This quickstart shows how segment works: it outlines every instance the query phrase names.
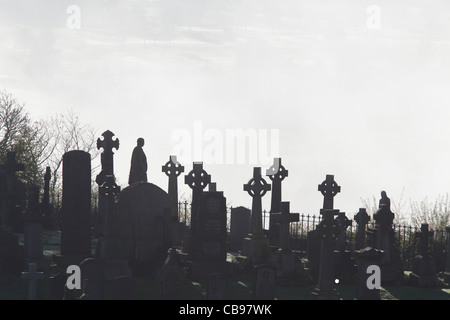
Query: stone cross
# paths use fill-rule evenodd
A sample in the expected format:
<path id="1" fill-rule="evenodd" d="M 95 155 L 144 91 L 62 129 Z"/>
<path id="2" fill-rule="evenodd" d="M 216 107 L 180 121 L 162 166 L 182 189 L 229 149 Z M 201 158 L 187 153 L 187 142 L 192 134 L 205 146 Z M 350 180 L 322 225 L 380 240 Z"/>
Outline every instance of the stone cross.
<path id="1" fill-rule="evenodd" d="M 366 226 L 370 220 L 370 216 L 367 213 L 366 209 L 361 207 L 356 215 L 354 215 L 354 219 L 357 223 L 358 227 L 357 228 L 356 238 L 355 249 L 356 250 L 362 249 L 366 247 Z"/>
<path id="2" fill-rule="evenodd" d="M 28 290 L 28 300 L 36 300 L 37 298 L 37 280 L 45 277 L 43 272 L 37 272 L 37 267 L 36 263 L 29 263 L 28 268 L 28 272 L 22 272 L 22 279 L 30 280 L 27 282 L 29 283 Z"/>
<path id="3" fill-rule="evenodd" d="M 280 212 L 281 192 L 281 182 L 288 176 L 288 172 L 285 168 L 281 163 L 281 158 L 274 158 L 274 163 L 270 168 L 266 170 L 266 174 L 272 182 L 272 187 L 271 208 L 270 212 Z"/>
<path id="4" fill-rule="evenodd" d="M 288 172 L 285 168 L 281 163 L 281 158 L 274 158 L 273 164 L 270 168 L 266 170 L 266 174 L 272 182 L 271 197 L 271 204 L 269 226 L 271 240 L 275 240 L 279 235 L 278 225 L 272 220 L 272 213 L 280 213 L 280 203 L 282 199 L 282 193 L 281 182 L 288 176 Z"/>
<path id="5" fill-rule="evenodd" d="M 197 226 L 198 206 L 198 201 L 203 191 L 211 181 L 211 175 L 207 174 L 207 173 L 203 168 L 203 162 L 193 162 L 193 169 L 185 177 L 185 182 L 192 190 L 191 216 L 191 230 L 195 231 Z"/>
<path id="6" fill-rule="evenodd" d="M 247 184 L 244 184 L 244 191 L 247 191 L 252 198 L 252 211 L 251 222 L 252 226 L 251 231 L 253 235 L 263 233 L 262 220 L 262 206 L 261 199 L 267 192 L 271 190 L 271 186 L 262 178 L 261 173 L 261 167 L 254 167 L 253 178 L 250 179 Z"/>
<path id="7" fill-rule="evenodd" d="M 289 227 L 291 222 L 299 222 L 299 213 L 290 213 L 290 202 L 280 202 L 280 213 L 273 213 L 272 217 L 275 223 L 280 223 L 280 247 L 282 251 L 286 252 L 290 250 L 290 232 Z"/>
<path id="8" fill-rule="evenodd" d="M 177 156 L 171 155 L 168 162 L 162 167 L 162 171 L 169 177 L 168 188 L 168 194 L 170 199 L 171 207 L 171 216 L 176 217 L 176 221 L 178 221 L 178 180 L 179 175 L 184 172 L 184 167 L 177 160 Z"/>
<path id="9" fill-rule="evenodd" d="M 116 135 L 112 132 L 108 130 L 102 133 L 103 139 L 97 138 L 97 149 L 99 150 L 103 147 L 103 151 L 101 154 L 101 164 L 102 168 L 100 174 L 96 176 L 96 181 L 99 186 L 105 182 L 107 175 L 114 175 L 113 160 L 113 156 L 114 154 L 113 149 L 119 150 L 119 140 L 117 137 L 114 141 L 113 138 Z"/>
<path id="10" fill-rule="evenodd" d="M 321 243 L 320 252 L 320 256 L 319 275 L 317 293 L 318 295 L 327 297 L 332 295 L 332 291 L 334 282 L 334 260 L 333 256 L 335 241 L 339 234 L 339 228 L 335 219 L 334 216 L 338 214 L 340 210 L 322 209 L 320 213 L 323 217 L 316 230 Z"/>
<path id="11" fill-rule="evenodd" d="M 338 225 L 339 230 L 338 239 L 338 245 L 337 249 L 340 251 L 345 251 L 346 247 L 346 231 L 349 226 L 350 228 L 352 224 L 352 220 L 348 219 L 345 215 L 345 212 L 339 212 L 338 217 L 337 215 L 336 221 Z"/>
<path id="12" fill-rule="evenodd" d="M 417 231 L 415 235 L 416 238 L 420 239 L 420 250 L 419 254 L 423 256 L 424 257 L 428 257 L 430 252 L 429 247 L 429 240 L 432 239 L 433 235 L 434 235 L 434 231 L 429 230 L 429 225 L 424 223 L 420 225 L 422 226 L 421 227 L 420 231 Z"/>
<path id="13" fill-rule="evenodd" d="M 341 191 L 341 187 L 337 185 L 337 184 L 334 180 L 334 175 L 326 175 L 326 180 L 323 181 L 318 187 L 318 191 L 320 191 L 324 197 L 323 205 L 323 209 L 333 209 L 334 207 L 333 201 L 334 197 L 338 193 Z"/>

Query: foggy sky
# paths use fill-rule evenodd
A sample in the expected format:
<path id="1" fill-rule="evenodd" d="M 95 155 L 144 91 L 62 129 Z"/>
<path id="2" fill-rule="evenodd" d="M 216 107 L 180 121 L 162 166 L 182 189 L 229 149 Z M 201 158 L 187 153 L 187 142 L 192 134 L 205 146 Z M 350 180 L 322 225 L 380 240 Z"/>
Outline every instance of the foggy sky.
<path id="1" fill-rule="evenodd" d="M 280 130 L 279 155 L 290 174 L 283 183 L 283 200 L 291 202 L 291 211 L 318 215 L 323 199 L 317 188 L 327 174 L 333 174 L 342 191 L 335 199 L 335 207 L 353 216 L 362 205 L 361 200 L 377 196 L 384 189 L 395 203 L 404 189 L 404 200 L 418 201 L 447 193 L 450 185 L 449 119 L 450 51 L 450 4 L 446 1 L 329 1 L 227 1 L 223 0 L 131 1 L 56 1 L 44 0 L 37 3 L 28 1 L 0 1 L 0 88 L 5 88 L 26 105 L 33 117 L 37 118 L 72 109 L 98 130 L 98 135 L 109 128 L 121 141 L 120 149 L 115 153 L 115 175 L 124 187 L 127 181 L 132 150 L 139 136 L 146 140 L 145 150 L 149 163 L 148 180 L 167 190 L 167 177 L 160 171 L 176 143 L 170 139 L 176 130 L 186 130 L 194 135 L 195 122 L 202 122 L 203 132 L 210 129 L 224 134 L 229 129 Z M 243 190 L 243 186 L 252 176 L 252 164 L 205 164 L 205 168 L 232 206 L 251 206 L 251 198 Z M 81 29 L 70 30 L 67 26 L 67 9 L 71 4 L 80 7 Z M 380 9 L 379 29 L 370 29 L 367 24 L 372 15 L 366 10 L 373 5 Z M 182 175 L 179 179 L 179 193 L 188 196 L 189 192 Z M 270 209 L 270 192 L 263 198 L 263 208 Z M 182 163 L 189 172 L 192 163 Z"/>

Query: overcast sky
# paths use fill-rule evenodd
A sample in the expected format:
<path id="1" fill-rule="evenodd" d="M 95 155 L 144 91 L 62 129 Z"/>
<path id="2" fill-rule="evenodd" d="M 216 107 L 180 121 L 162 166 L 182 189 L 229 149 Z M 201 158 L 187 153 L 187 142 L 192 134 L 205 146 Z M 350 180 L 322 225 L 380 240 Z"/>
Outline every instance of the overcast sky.
<path id="1" fill-rule="evenodd" d="M 265 132 L 268 148 L 272 137 L 276 142 L 272 156 L 280 156 L 290 175 L 283 181 L 283 200 L 291 202 L 291 211 L 318 215 L 323 199 L 317 188 L 327 174 L 333 174 L 342 191 L 335 199 L 335 207 L 353 216 L 362 205 L 361 198 L 379 197 L 382 189 L 396 202 L 404 189 L 403 199 L 417 201 L 447 193 L 450 185 L 450 129 L 449 123 L 450 81 L 450 1 L 348 1 L 257 0 L 233 1 L 220 0 L 124 1 L 0 0 L 0 86 L 25 103 L 33 117 L 39 118 L 73 109 L 83 121 L 94 126 L 100 134 L 109 128 L 120 140 L 120 148 L 115 154 L 115 175 L 124 187 L 128 179 L 130 157 L 138 137 L 143 137 L 149 165 L 148 180 L 167 190 L 167 178 L 160 170 L 171 154 L 182 146 L 180 133 L 184 134 L 183 143 L 191 138 L 192 151 L 216 152 L 214 160 L 227 158 L 226 133 L 239 131 L 256 132 L 261 143 Z M 218 164 L 197 157 L 189 161 L 205 161 L 204 166 L 232 206 L 251 206 L 251 198 L 243 190 L 243 185 L 251 178 L 254 166 L 269 167 L 270 163 L 260 157 L 255 165 L 249 161 Z M 182 175 L 179 179 L 179 194 L 190 194 Z M 270 192 L 263 198 L 263 207 L 270 210 Z M 183 162 L 188 172 L 193 163 Z"/>

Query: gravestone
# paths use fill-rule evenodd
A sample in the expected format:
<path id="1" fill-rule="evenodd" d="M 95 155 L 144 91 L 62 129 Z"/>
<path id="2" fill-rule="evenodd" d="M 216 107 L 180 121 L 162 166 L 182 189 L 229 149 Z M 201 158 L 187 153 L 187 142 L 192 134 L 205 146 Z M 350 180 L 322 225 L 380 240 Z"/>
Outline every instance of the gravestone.
<path id="1" fill-rule="evenodd" d="M 135 278 L 127 276 L 120 276 L 116 278 L 115 278 L 113 282 L 114 284 L 114 300 L 136 300 L 136 282 Z"/>
<path id="2" fill-rule="evenodd" d="M 43 198 L 41 204 L 41 210 L 44 217 L 44 230 L 55 230 L 57 227 L 57 223 L 56 218 L 54 215 L 54 210 L 53 205 L 50 201 L 50 187 L 51 171 L 50 167 L 46 167 L 46 171 L 44 175 L 44 183 Z"/>
<path id="3" fill-rule="evenodd" d="M 274 224 L 279 224 L 279 246 L 284 253 L 291 253 L 290 236 L 290 223 L 299 221 L 299 213 L 290 213 L 290 202 L 280 202 L 279 206 L 280 212 L 273 212 L 271 216 Z"/>
<path id="4" fill-rule="evenodd" d="M 134 275 L 139 274 L 146 276 L 151 275 L 164 260 L 170 241 L 169 236 L 170 212 L 170 204 L 168 194 L 163 190 L 154 184 L 146 182 L 137 182 L 123 189 L 117 197 L 116 209 L 118 232 L 124 259 L 130 260 Z"/>
<path id="5" fill-rule="evenodd" d="M 19 233 L 23 233 L 24 224 L 21 216 L 23 208 L 25 204 L 26 192 L 23 184 L 17 179 L 16 174 L 18 172 L 25 171 L 25 166 L 21 163 L 17 163 L 15 151 L 8 151 L 6 156 L 7 156 L 5 164 L 0 165 L 0 204 L 1 224 L 5 230 L 11 227 L 14 232 Z"/>
<path id="6" fill-rule="evenodd" d="M 375 249 L 370 247 L 365 247 L 367 248 L 355 250 L 355 255 L 357 262 L 358 267 L 358 271 L 356 291 L 356 299 L 361 300 L 380 300 L 380 290 L 375 287 L 368 287 L 368 281 L 372 282 L 370 278 L 374 271 L 368 273 L 368 266 L 378 266 L 381 259 L 384 254 L 382 250 Z"/>
<path id="7" fill-rule="evenodd" d="M 217 192 L 215 183 L 210 183 L 209 191 L 202 194 L 199 199 L 198 208 L 197 228 L 193 236 L 196 239 L 195 246 L 191 248 L 192 250 L 191 258 L 193 262 L 191 266 L 191 279 L 200 279 L 211 273 L 226 273 L 228 267 L 226 262 L 227 254 L 226 239 L 227 241 L 227 229 L 226 231 L 227 217 L 226 199 L 222 192 Z"/>
<path id="8" fill-rule="evenodd" d="M 284 179 L 288 176 L 288 172 L 285 168 L 281 163 L 281 158 L 274 158 L 273 164 L 270 168 L 266 170 L 266 176 L 272 181 L 271 196 L 271 204 L 269 224 L 269 238 L 272 245 L 277 245 L 281 247 L 279 242 L 280 230 L 279 231 L 280 226 L 278 222 L 272 220 L 272 214 L 281 212 L 280 203 L 282 200 L 282 191 L 281 184 Z"/>
<path id="9" fill-rule="evenodd" d="M 272 188 L 261 176 L 261 167 L 254 167 L 253 176 L 243 188 L 252 198 L 251 232 L 243 241 L 243 250 L 242 255 L 247 256 L 248 263 L 253 266 L 265 263 L 270 254 L 270 250 L 269 243 L 263 232 L 262 221 L 262 197 Z"/>
<path id="10" fill-rule="evenodd" d="M 334 254 L 335 256 L 335 278 L 339 280 L 340 283 L 346 283 L 354 281 L 357 269 L 351 250 L 347 250 L 347 228 L 352 226 L 352 221 L 346 217 L 345 212 L 339 212 L 335 220 L 339 229 L 336 249 Z"/>
<path id="11" fill-rule="evenodd" d="M 38 270 L 47 270 L 47 265 L 43 257 L 43 223 L 44 217 L 42 214 L 39 202 L 39 188 L 37 185 L 31 184 L 28 189 L 28 203 L 26 211 L 24 215 L 24 246 L 26 261 L 27 264 L 33 263 L 36 264 Z"/>
<path id="12" fill-rule="evenodd" d="M 203 162 L 193 162 L 193 169 L 185 177 L 185 182 L 192 190 L 191 215 L 191 220 L 190 233 L 188 238 L 185 244 L 188 247 L 183 249 L 187 253 L 191 254 L 193 253 L 192 249 L 197 247 L 195 235 L 197 234 L 198 214 L 198 201 L 204 190 L 208 185 L 211 181 L 211 177 L 203 168 Z"/>
<path id="13" fill-rule="evenodd" d="M 91 250 L 90 220 L 91 208 L 91 157 L 89 153 L 77 150 L 67 152 L 63 156 L 63 169 L 62 194 L 63 192 L 62 207 L 61 238 L 61 254 L 71 256 L 91 256 Z"/>
<path id="14" fill-rule="evenodd" d="M 241 249 L 243 244 L 243 239 L 250 233 L 251 217 L 251 210 L 242 206 L 240 206 L 235 208 L 231 208 L 230 235 L 230 241 L 229 248 L 233 251 L 237 251 Z"/>
<path id="15" fill-rule="evenodd" d="M 104 267 L 103 263 L 99 260 L 94 258 L 89 258 L 84 260 L 80 263 L 81 279 L 81 290 L 85 293 L 84 285 L 85 287 L 85 280 L 89 280 L 88 281 L 89 288 L 87 300 L 104 300 L 104 280 L 105 276 L 104 271 Z"/>
<path id="16" fill-rule="evenodd" d="M 116 196 L 120 193 L 120 188 L 115 182 L 114 175 L 107 175 L 104 183 L 100 186 L 99 193 L 101 196 L 103 204 L 103 229 L 102 236 L 98 242 L 96 257 L 100 259 L 104 263 L 105 271 L 105 279 L 110 280 L 120 276 L 130 275 L 131 271 L 128 266 L 128 259 L 125 259 L 119 235 L 116 212 Z"/>
<path id="17" fill-rule="evenodd" d="M 48 278 L 49 288 L 49 300 L 62 300 L 64 295 L 64 289 L 67 282 L 67 275 L 64 273 L 60 273 L 60 272 L 54 275 L 53 275 Z"/>
<path id="18" fill-rule="evenodd" d="M 175 249 L 173 248 L 169 248 L 166 260 L 160 271 L 160 277 L 161 299 L 164 300 L 182 300 L 183 283 L 185 282 L 185 279 L 181 265 Z"/>
<path id="19" fill-rule="evenodd" d="M 168 193 L 170 202 L 171 210 L 170 214 L 172 218 L 173 222 L 171 226 L 171 245 L 177 245 L 181 244 L 182 238 L 181 234 L 183 229 L 179 222 L 178 203 L 178 176 L 184 172 L 184 167 L 177 161 L 177 157 L 175 155 L 171 155 L 168 162 L 162 167 L 162 171 L 167 175 L 169 179 L 168 186 Z"/>
<path id="20" fill-rule="evenodd" d="M 385 253 L 380 261 L 381 274 L 382 284 L 391 283 L 397 284 L 403 279 L 403 272 L 401 264 L 400 255 L 396 246 L 395 240 L 395 236 L 393 228 L 394 214 L 390 208 L 390 199 L 387 197 L 386 192 L 382 191 L 382 197 L 380 201 L 379 209 L 374 213 L 373 218 L 375 222 L 375 229 L 370 228 L 369 230 L 371 234 L 369 243 L 371 247 L 382 250 Z"/>
<path id="21" fill-rule="evenodd" d="M 43 272 L 38 272 L 37 269 L 37 265 L 34 263 L 29 263 L 28 266 L 28 271 L 26 272 L 22 272 L 22 279 L 28 280 L 28 300 L 36 300 L 37 298 L 37 280 L 45 277 Z"/>
<path id="22" fill-rule="evenodd" d="M 103 149 L 103 151 L 100 156 L 101 156 L 101 169 L 100 173 L 96 177 L 96 182 L 100 191 L 101 186 L 106 182 L 107 176 L 113 176 L 113 182 L 115 185 L 114 170 L 114 154 L 113 149 L 119 150 L 119 138 L 113 139 L 115 134 L 108 130 L 102 133 L 103 139 L 97 138 L 97 150 Z M 99 236 L 103 235 L 104 228 L 103 224 L 107 218 L 105 218 L 106 213 L 104 207 L 108 205 L 104 203 L 106 201 L 104 193 L 99 192 L 98 203 L 98 210 L 96 218 L 96 228 L 99 232 Z M 120 192 L 120 189 L 117 190 Z"/>
<path id="23" fill-rule="evenodd" d="M 308 247 L 308 265 L 310 273 L 314 281 L 318 282 L 319 280 L 320 259 L 321 255 L 321 236 L 318 235 L 317 227 L 315 230 L 309 231 L 307 235 Z M 339 193 L 341 189 L 339 185 L 334 181 L 334 175 L 326 175 L 326 179 L 319 185 L 318 184 L 318 189 L 322 194 L 324 198 L 323 203 L 323 209 L 327 209 L 332 210 L 334 206 L 334 200 L 333 200 L 337 193 Z M 321 214 L 322 219 L 323 221 L 323 215 Z M 339 210 L 335 212 L 338 214 Z"/>
<path id="24" fill-rule="evenodd" d="M 323 218 L 316 228 L 317 232 L 317 236 L 320 241 L 320 253 L 318 277 L 318 285 L 312 293 L 314 299 L 324 300 L 339 299 L 339 296 L 334 287 L 335 281 L 335 263 L 334 259 L 335 255 L 334 249 L 336 244 L 336 240 L 339 234 L 339 228 L 334 216 L 339 214 L 339 210 L 333 209 L 334 205 L 334 197 L 341 189 L 334 180 L 334 175 L 326 175 L 326 179 L 319 185 L 318 189 L 324 197 L 323 208 L 319 211 Z"/>
<path id="25" fill-rule="evenodd" d="M 227 300 L 227 277 L 225 274 L 221 273 L 213 273 L 208 275 L 207 280 L 207 299 L 210 300 Z"/>
<path id="26" fill-rule="evenodd" d="M 358 225 L 357 230 L 355 244 L 355 250 L 357 250 L 362 249 L 366 247 L 366 226 L 370 220 L 370 216 L 367 213 L 366 209 L 364 208 L 360 208 L 358 212 L 354 217 L 354 219 Z"/>
<path id="27" fill-rule="evenodd" d="M 253 284 L 252 297 L 253 300 L 275 300 L 276 276 L 276 269 L 275 267 L 263 264 L 264 265 L 255 265 L 255 279 Z"/>
<path id="28" fill-rule="evenodd" d="M 421 287 L 433 287 L 438 285 L 438 279 L 436 273 L 436 265 L 434 257 L 430 254 L 430 242 L 433 239 L 434 231 L 429 230 L 428 224 L 422 224 L 420 231 L 416 231 L 415 238 L 420 240 L 419 254 L 414 257 L 413 264 L 412 272 L 410 275 L 410 280 L 411 284 Z"/>

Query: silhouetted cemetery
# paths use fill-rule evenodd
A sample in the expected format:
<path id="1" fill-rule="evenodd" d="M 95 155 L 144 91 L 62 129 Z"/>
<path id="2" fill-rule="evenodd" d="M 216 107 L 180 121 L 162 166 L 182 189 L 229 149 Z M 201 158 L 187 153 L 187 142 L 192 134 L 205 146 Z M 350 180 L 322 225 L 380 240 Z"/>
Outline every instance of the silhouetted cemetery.
<path id="1" fill-rule="evenodd" d="M 56 211 L 49 199 L 50 168 L 46 169 L 42 191 L 35 185 L 24 186 L 15 174 L 25 169 L 23 164 L 17 163 L 15 151 L 8 152 L 6 162 L 0 165 L 0 289 L 17 282 L 22 285 L 22 291 L 10 293 L 2 289 L 2 299 L 98 300 L 103 299 L 131 300 L 136 299 L 170 300 L 185 299 L 251 299 L 262 300 L 285 299 L 389 299 L 389 288 L 405 288 L 410 291 L 425 288 L 448 289 L 450 280 L 450 226 L 443 230 L 431 230 L 425 222 L 419 228 L 395 225 L 387 192 L 382 191 L 378 209 L 372 216 L 355 204 L 354 213 L 345 213 L 335 207 L 335 199 L 346 189 L 337 184 L 333 175 L 327 174 L 316 190 L 323 195 L 323 203 L 317 203 L 317 215 L 298 212 L 282 196 L 281 182 L 288 177 L 288 171 L 281 163 L 281 158 L 275 158 L 272 166 L 265 171 L 268 181 L 262 176 L 262 167 L 256 167 L 245 177 L 237 178 L 236 187 L 249 196 L 250 208 L 242 205 L 229 208 L 225 192 L 217 188 L 221 185 L 200 161 L 191 165 L 178 163 L 176 155 L 170 155 L 160 173 L 168 177 L 167 190 L 147 180 L 147 163 L 143 139 L 139 138 L 132 155 L 128 186 L 119 188 L 114 173 L 114 152 L 119 152 L 119 139 L 107 129 L 97 141 L 97 147 L 101 152 L 101 170 L 95 178 L 98 188 L 97 202 L 93 202 L 90 153 L 74 149 L 63 155 L 62 204 L 60 222 Z M 79 266 L 81 273 L 80 288 L 69 288 L 67 267 Z M 178 183 L 184 173 L 184 184 L 192 190 L 191 203 L 182 203 L 178 193 Z M 372 266 L 380 270 L 380 287 L 369 288 Z M 261 207 L 263 196 L 271 196 L 271 206 L 268 212 Z M 449 291 L 440 291 L 448 299 Z"/>

